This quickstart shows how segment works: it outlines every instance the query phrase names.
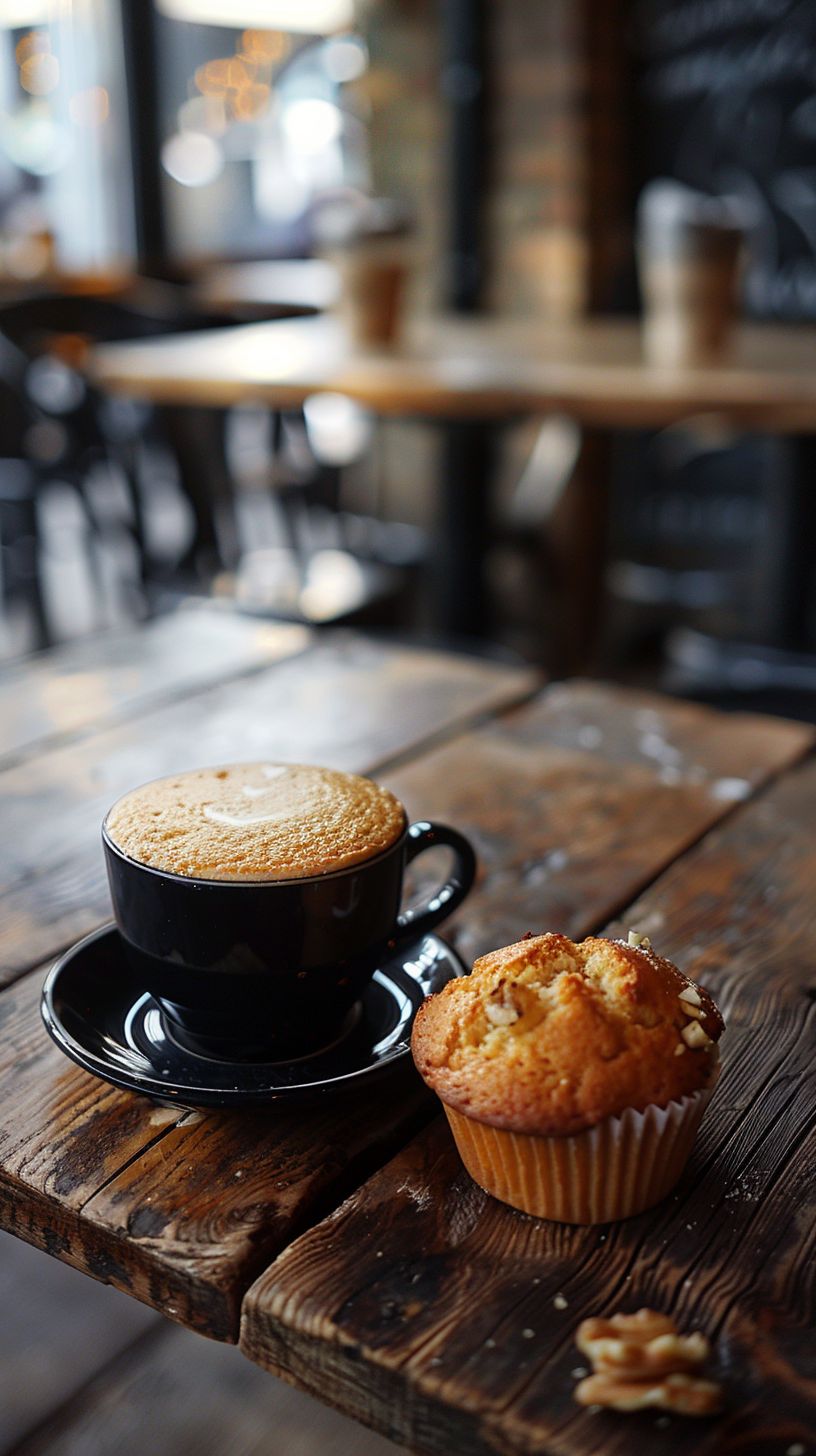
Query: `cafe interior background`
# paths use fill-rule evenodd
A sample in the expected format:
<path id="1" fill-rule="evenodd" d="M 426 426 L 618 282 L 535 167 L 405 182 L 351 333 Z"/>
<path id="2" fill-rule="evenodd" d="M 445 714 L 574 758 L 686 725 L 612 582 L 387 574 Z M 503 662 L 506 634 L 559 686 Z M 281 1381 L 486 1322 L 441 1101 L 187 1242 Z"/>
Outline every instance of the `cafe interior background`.
<path id="1" fill-rule="evenodd" d="M 337 313 L 384 369 L 429 325 L 475 316 L 556 340 L 603 315 L 639 325 L 655 302 L 647 284 L 648 198 L 670 197 L 676 210 L 737 229 L 735 313 L 750 321 L 811 327 L 816 319 L 816 0 L 234 0 L 0 0 L 0 675 L 31 653 L 122 631 L 175 611 L 239 612 L 328 632 L 344 626 L 538 667 L 549 678 L 579 673 L 659 688 L 698 700 L 816 720 L 816 545 L 811 438 L 736 427 L 716 410 L 682 415 L 661 428 L 592 427 L 563 412 L 486 421 L 377 414 L 341 393 L 319 389 L 295 409 L 248 397 L 222 409 L 103 392 L 88 365 L 98 345 L 290 317 Z M 270 1380 L 228 1348 L 215 1347 L 3 1235 L 0 1245 L 0 1292 L 16 1323 L 15 1355 L 0 1370 L 0 1452 L 132 1450 L 175 1451 L 384 1450 L 389 1444 Z"/>

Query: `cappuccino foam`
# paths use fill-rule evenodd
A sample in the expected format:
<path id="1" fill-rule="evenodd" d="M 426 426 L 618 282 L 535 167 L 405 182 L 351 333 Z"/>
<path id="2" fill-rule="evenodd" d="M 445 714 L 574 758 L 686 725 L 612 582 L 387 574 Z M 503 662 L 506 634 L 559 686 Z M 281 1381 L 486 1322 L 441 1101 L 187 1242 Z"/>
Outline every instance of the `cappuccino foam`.
<path id="1" fill-rule="evenodd" d="M 389 791 L 360 776 L 318 767 L 257 763 L 191 771 L 151 782 L 126 794 L 111 808 L 105 823 L 110 840 L 129 857 L 150 867 L 180 875 L 209 880 L 271 880 L 304 878 L 343 869 L 380 854 L 398 840 L 406 824 L 403 806 Z"/>

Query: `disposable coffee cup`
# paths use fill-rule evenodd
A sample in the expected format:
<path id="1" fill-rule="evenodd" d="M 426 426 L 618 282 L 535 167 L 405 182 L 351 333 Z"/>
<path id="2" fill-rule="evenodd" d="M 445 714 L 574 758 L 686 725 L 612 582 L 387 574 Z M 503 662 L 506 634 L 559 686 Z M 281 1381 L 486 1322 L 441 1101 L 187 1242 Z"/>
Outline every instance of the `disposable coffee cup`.
<path id="1" fill-rule="evenodd" d="M 403 209 L 389 198 L 371 199 L 351 194 L 321 208 L 316 230 L 321 250 L 338 271 L 341 288 L 336 310 L 343 319 L 354 342 L 361 347 L 387 346 L 399 338 L 404 292 L 411 261 L 411 221 Z"/>
<path id="2" fill-rule="evenodd" d="M 700 194 L 666 178 L 649 184 L 642 192 L 638 207 L 637 254 L 643 306 L 642 337 L 645 359 L 658 366 L 671 367 L 715 362 L 727 353 L 738 314 L 738 291 L 743 228 L 734 203 Z"/>
<path id="3" fill-rule="evenodd" d="M 241 835 L 249 842 L 251 827 L 286 810 L 292 839 L 303 828 L 285 800 L 286 774 L 316 775 L 319 792 L 327 791 L 310 821 L 304 808 L 304 824 L 329 822 L 335 792 L 346 786 L 375 798 L 387 792 L 357 777 L 298 765 L 233 765 L 155 781 L 117 801 L 103 824 L 103 842 L 114 913 L 126 958 L 160 1008 L 168 1035 L 194 1054 L 233 1061 L 280 1061 L 307 1055 L 333 1043 L 345 1030 L 361 993 L 385 958 L 390 958 L 401 945 L 421 939 L 460 904 L 474 883 L 476 858 L 467 840 L 453 828 L 427 821 L 409 825 L 403 807 L 390 795 L 389 841 L 377 852 L 340 856 L 336 864 L 323 852 L 319 873 L 299 873 L 297 862 L 265 872 L 256 863 L 250 876 L 220 865 L 195 874 L 195 856 L 182 873 L 166 866 L 180 862 L 185 816 L 170 818 L 175 838 L 165 859 L 158 830 L 151 840 L 150 814 L 159 822 L 169 795 L 192 804 L 189 817 L 195 829 L 197 782 L 205 785 L 200 794 L 202 823 L 208 806 L 219 824 L 209 780 L 234 773 L 240 780 L 241 811 L 226 820 L 239 826 L 229 842 L 237 844 L 236 863 L 242 858 Z M 453 871 L 419 907 L 401 911 L 405 867 L 421 853 L 440 844 L 453 850 Z"/>
<path id="4" fill-rule="evenodd" d="M 404 244 L 401 239 L 375 238 L 363 238 L 331 254 L 331 260 L 337 268 L 341 279 L 341 290 L 338 309 L 354 342 L 360 347 L 388 345 L 395 342 L 399 334 L 403 297 L 408 268 Z"/>

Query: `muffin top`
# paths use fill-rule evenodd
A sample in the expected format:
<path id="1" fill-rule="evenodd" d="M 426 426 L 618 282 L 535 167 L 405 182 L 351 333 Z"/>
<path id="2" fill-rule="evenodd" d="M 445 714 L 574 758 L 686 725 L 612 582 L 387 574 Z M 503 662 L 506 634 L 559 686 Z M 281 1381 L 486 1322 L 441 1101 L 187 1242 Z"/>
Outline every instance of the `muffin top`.
<path id="1" fill-rule="evenodd" d="M 414 1025 L 411 1047 L 419 1072 L 445 1103 L 478 1121 L 512 1131 L 571 1136 L 629 1108 L 642 1110 L 651 1103 L 660 1106 L 705 1087 L 711 1077 L 724 1024 L 710 995 L 645 945 L 591 938 L 577 945 L 562 934 L 548 933 L 499 949 L 476 961 L 471 975 L 450 982 L 421 1006 Z"/>

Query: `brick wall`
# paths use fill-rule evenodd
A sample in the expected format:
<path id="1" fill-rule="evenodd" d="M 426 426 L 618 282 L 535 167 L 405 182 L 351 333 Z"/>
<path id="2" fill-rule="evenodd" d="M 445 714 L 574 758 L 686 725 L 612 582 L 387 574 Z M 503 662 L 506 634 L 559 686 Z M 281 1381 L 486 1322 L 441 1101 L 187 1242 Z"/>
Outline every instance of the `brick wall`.
<path id="1" fill-rule="evenodd" d="M 561 317 L 581 310 L 587 296 L 587 246 L 585 228 L 586 132 L 584 114 L 585 72 L 581 6 L 574 0 L 492 0 L 489 14 L 490 112 L 492 171 L 488 200 L 488 223 L 491 260 L 490 303 L 499 310 Z"/>
<path id="2" fill-rule="evenodd" d="M 485 162 L 488 277 L 485 304 L 500 311 L 562 318 L 602 300 L 610 271 L 618 267 L 627 247 L 623 167 L 623 87 L 621 59 L 625 42 L 625 0 L 486 0 L 489 133 Z M 414 288 L 414 305 L 426 309 L 438 306 L 443 294 L 446 199 L 446 114 L 438 83 L 440 64 L 438 10 L 434 0 L 369 0 L 362 17 L 371 53 L 371 68 L 361 83 L 369 112 L 377 189 L 405 199 L 414 207 L 420 226 L 419 266 Z"/>

